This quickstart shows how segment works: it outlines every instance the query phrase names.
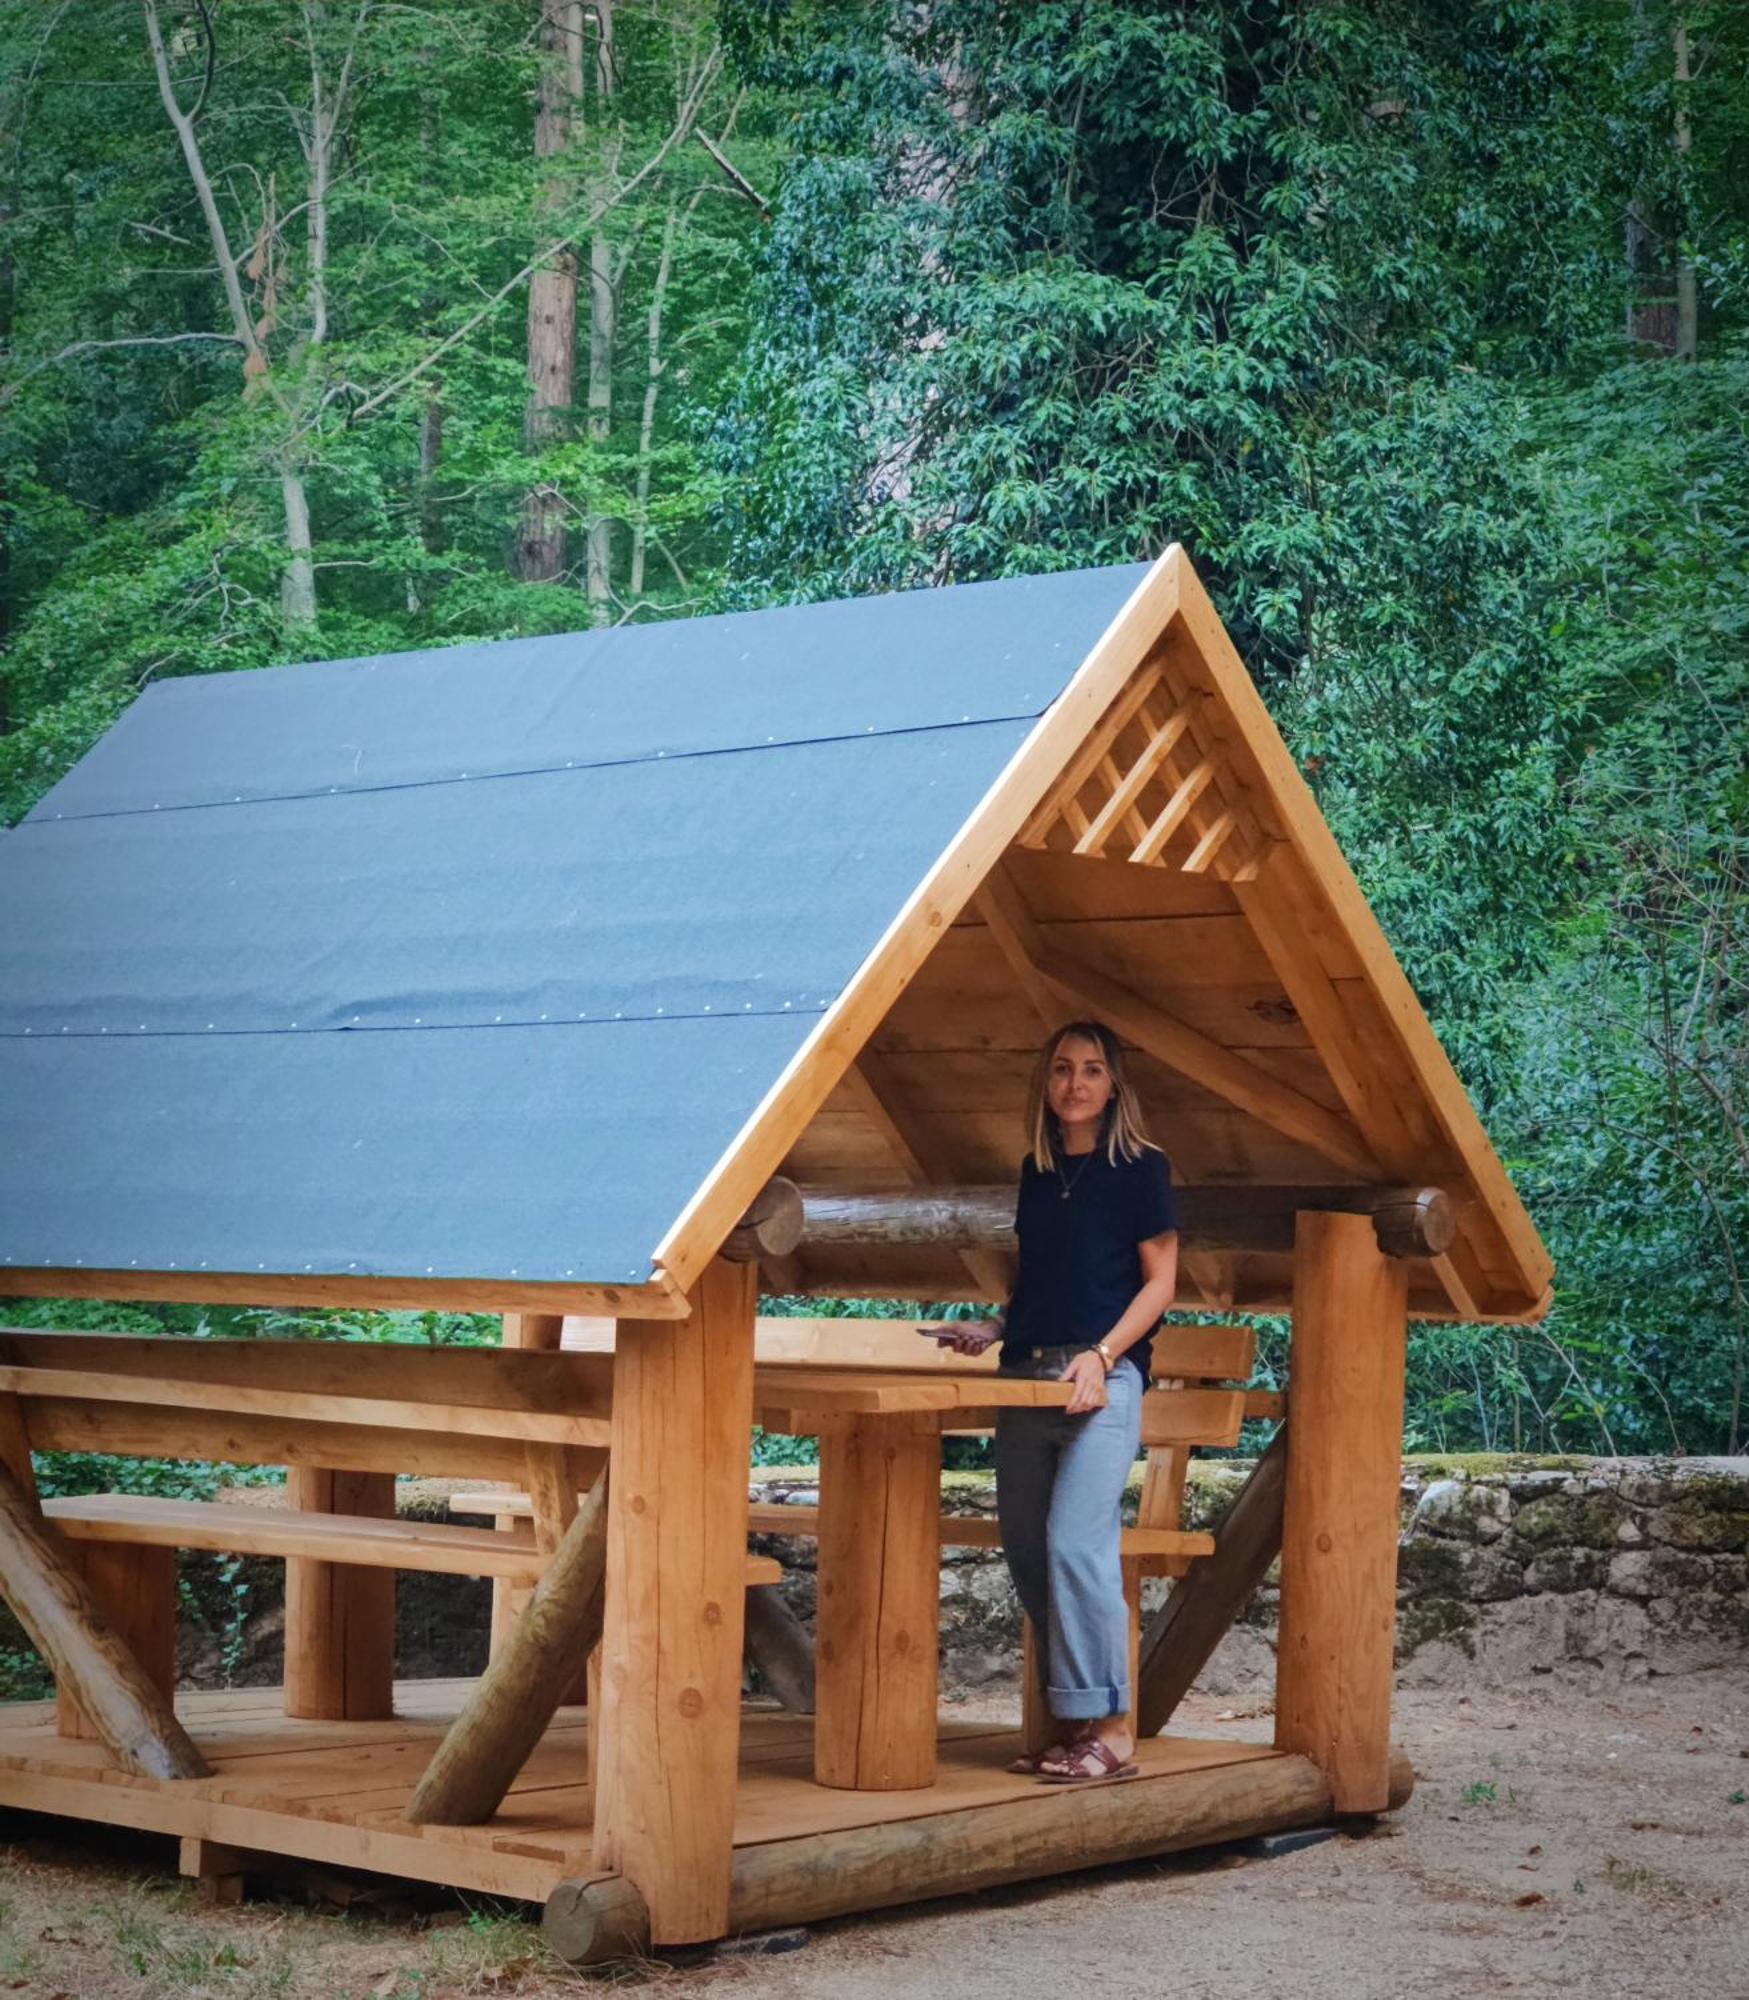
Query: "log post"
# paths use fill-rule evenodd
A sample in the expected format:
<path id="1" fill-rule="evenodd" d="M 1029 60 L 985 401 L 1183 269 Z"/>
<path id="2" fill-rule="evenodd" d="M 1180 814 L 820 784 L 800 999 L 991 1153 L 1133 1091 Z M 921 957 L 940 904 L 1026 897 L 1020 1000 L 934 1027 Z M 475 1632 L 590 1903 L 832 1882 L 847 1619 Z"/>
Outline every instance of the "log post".
<path id="1" fill-rule="evenodd" d="M 555 1352 L 562 1346 L 563 1316 L 556 1314 L 505 1314 L 501 1321 L 501 1345 L 505 1348 L 521 1348 Z M 492 1582 L 492 1600 L 488 1658 L 495 1654 L 528 1599 L 528 1588 L 497 1577 Z M 501 1515 L 494 1518 L 494 1525 L 499 1532 L 513 1532 L 520 1524 L 515 1516 Z"/>
<path id="2" fill-rule="evenodd" d="M 939 1425 L 929 1413 L 851 1419 L 822 1435 L 816 1648 L 820 1671 L 816 1699 L 816 1782 L 859 1791 L 913 1789 L 932 1785 L 936 1775 L 941 1457 Z"/>
<path id="3" fill-rule="evenodd" d="M 393 1712 L 396 1574 L 393 1570 L 294 1557 L 285 1563 L 285 1711 L 289 1717 L 318 1720 L 372 1720 L 389 1718 Z M 394 1518 L 396 1481 L 391 1473 L 345 1471 L 295 1465 L 287 1469 L 287 1503 L 296 1510 Z"/>
<path id="4" fill-rule="evenodd" d="M 1387 1804 L 1406 1337 L 1407 1266 L 1380 1251 L 1370 1217 L 1309 1212 L 1298 1217 L 1291 1364 L 1293 1416 L 1285 1479 L 1276 1716 L 1276 1747 L 1308 1755 L 1328 1775 L 1337 1812 L 1380 1812 Z"/>
<path id="5" fill-rule="evenodd" d="M 0 1462 L 0 1591 L 59 1683 L 71 1691 L 98 1735 L 126 1771 L 154 1779 L 211 1776 L 209 1767 L 177 1719 L 168 1696 L 155 1686 L 125 1643 L 111 1629 L 100 1606 L 67 1554 L 63 1539 L 44 1522 L 33 1496 L 4 1464 Z"/>
<path id="6" fill-rule="evenodd" d="M 608 1507 L 605 1472 L 580 1507 L 516 1622 L 445 1735 L 408 1803 L 406 1817 L 415 1824 L 474 1825 L 492 1817 L 569 1690 L 602 1631 Z"/>
<path id="7" fill-rule="evenodd" d="M 739 1743 L 757 1268 L 718 1259 L 699 1278 L 687 1320 L 621 1321 L 616 1341 L 607 1558 L 607 1618 L 603 1637 L 600 1712 L 592 1721 L 596 1756 L 595 1866 L 630 1879 L 649 1906 L 654 1942 L 666 1946 L 718 1938 L 726 1933 Z"/>
<path id="8" fill-rule="evenodd" d="M 167 1546 L 91 1542 L 66 1545 L 66 1553 L 112 1629 L 165 1700 L 171 1700 L 175 1684 L 177 1550 Z M 101 1733 L 66 1682 L 57 1687 L 57 1730 L 66 1739 L 101 1740 Z"/>

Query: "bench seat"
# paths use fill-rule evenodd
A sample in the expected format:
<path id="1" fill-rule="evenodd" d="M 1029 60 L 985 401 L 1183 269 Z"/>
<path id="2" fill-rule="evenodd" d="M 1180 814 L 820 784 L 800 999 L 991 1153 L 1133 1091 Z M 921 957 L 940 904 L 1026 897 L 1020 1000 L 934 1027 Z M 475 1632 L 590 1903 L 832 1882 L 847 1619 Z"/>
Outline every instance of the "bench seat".
<path id="1" fill-rule="evenodd" d="M 1214 1551 L 1214 1537 L 1207 1532 L 1128 1526 L 1121 1531 L 1121 1554 L 1134 1558 L 1207 1556 Z M 800 1537 L 815 1537 L 819 1531 L 819 1510 L 813 1507 L 755 1502 L 749 1507 L 748 1526 L 750 1533 Z M 532 1501 L 526 1493 L 471 1491 L 452 1495 L 448 1503 L 453 1513 L 494 1516 L 517 1521 L 531 1517 Z M 1000 1527 L 995 1517 L 986 1515 L 947 1516 L 940 1521 L 940 1540 L 944 1546 L 988 1548 L 1000 1547 Z"/>
<path id="2" fill-rule="evenodd" d="M 529 1587 L 537 1582 L 548 1558 L 534 1546 L 532 1528 L 509 1532 L 408 1519 L 305 1512 L 291 1509 L 115 1493 L 45 1500 L 42 1514 L 70 1539 L 86 1542 L 177 1547 L 432 1573 L 504 1578 Z M 769 1557 L 748 1556 L 746 1582 L 750 1586 L 781 1581 L 781 1565 Z M 528 1496 L 519 1496 L 530 1514 Z"/>

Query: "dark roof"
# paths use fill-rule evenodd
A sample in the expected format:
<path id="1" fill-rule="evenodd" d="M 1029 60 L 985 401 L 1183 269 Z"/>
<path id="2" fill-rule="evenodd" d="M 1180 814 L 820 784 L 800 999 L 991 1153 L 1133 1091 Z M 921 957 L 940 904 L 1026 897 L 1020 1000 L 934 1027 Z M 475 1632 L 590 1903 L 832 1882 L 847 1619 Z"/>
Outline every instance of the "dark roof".
<path id="1" fill-rule="evenodd" d="M 649 1278 L 652 1249 L 1145 574 L 1138 566 L 658 625 L 166 682 L 151 689 L 0 847 L 0 1263 L 29 1267 L 468 1277 L 622 1284 Z"/>

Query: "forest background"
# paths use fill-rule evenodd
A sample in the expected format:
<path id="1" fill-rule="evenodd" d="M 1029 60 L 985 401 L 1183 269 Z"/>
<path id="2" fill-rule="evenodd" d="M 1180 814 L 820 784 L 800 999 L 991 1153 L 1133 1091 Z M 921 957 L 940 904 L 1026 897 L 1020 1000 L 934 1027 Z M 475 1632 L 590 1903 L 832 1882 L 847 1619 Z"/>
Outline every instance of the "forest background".
<path id="1" fill-rule="evenodd" d="M 1749 667 L 1749 9 L 1731 0 L 1084 0 L 0 0 L 0 822 L 18 818 L 152 679 L 1130 560 L 1182 540 L 1200 568 L 1558 1259 L 1558 1300 L 1542 1328 L 1416 1328 L 1408 1416 L 1412 1449 L 1742 1451 L 1749 1348 Z M 23 1322 L 299 1332 L 308 1318 L 35 1301 Z M 358 1315 L 325 1328 L 358 1337 L 491 1338 L 488 1322 Z"/>

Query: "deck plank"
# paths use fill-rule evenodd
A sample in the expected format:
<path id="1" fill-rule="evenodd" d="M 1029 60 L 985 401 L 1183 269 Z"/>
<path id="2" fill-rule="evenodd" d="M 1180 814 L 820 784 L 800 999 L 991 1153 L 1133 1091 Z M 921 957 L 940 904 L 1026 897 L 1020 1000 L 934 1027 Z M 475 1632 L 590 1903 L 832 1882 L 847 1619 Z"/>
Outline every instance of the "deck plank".
<path id="1" fill-rule="evenodd" d="M 402 1816 L 411 1788 L 472 1683 L 456 1680 L 398 1683 L 394 1719 L 354 1723 L 310 1722 L 284 1717 L 277 1687 L 182 1693 L 177 1709 L 215 1768 L 213 1777 L 164 1787 L 120 1772 L 99 1743 L 59 1737 L 51 1703 L 0 1706 L 0 1804 L 122 1825 L 196 1835 L 241 1846 L 536 1900 L 589 1855 L 594 1790 L 581 1779 L 588 1722 L 583 1708 L 562 1708 L 493 1821 L 475 1828 L 412 1827 Z M 925 1790 L 880 1793 L 833 1790 L 814 1784 L 812 1719 L 750 1708 L 742 1716 L 742 1758 L 732 1839 L 741 1847 L 1040 1796 L 1036 1781 L 1006 1773 L 1021 1738 L 1012 1727 L 947 1717 L 941 1720 L 938 1782 Z M 1163 1736 L 1139 1746 L 1143 1781 L 1273 1757 L 1268 1744 Z"/>

